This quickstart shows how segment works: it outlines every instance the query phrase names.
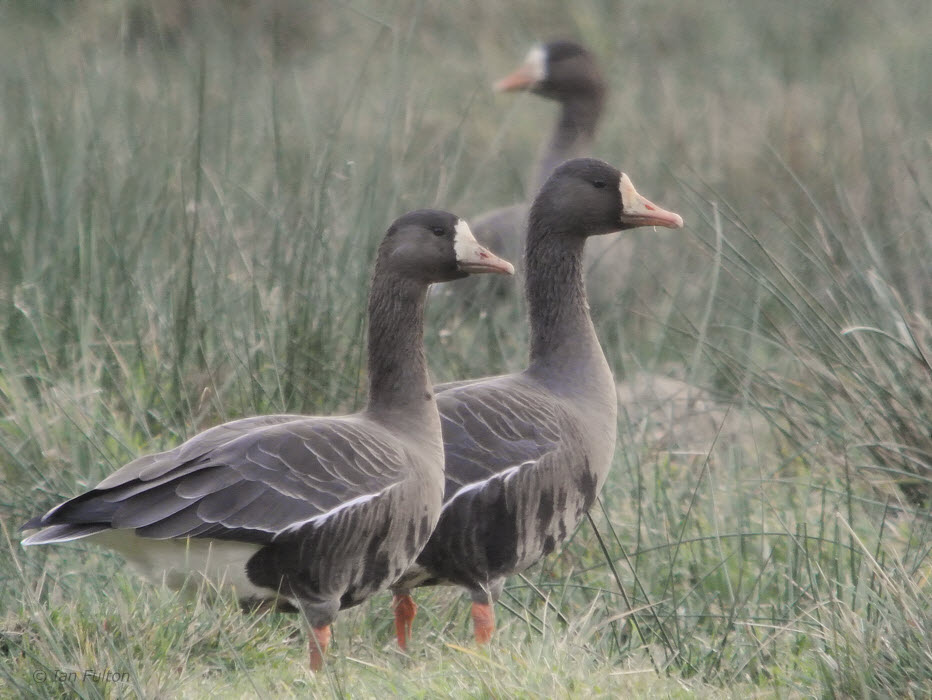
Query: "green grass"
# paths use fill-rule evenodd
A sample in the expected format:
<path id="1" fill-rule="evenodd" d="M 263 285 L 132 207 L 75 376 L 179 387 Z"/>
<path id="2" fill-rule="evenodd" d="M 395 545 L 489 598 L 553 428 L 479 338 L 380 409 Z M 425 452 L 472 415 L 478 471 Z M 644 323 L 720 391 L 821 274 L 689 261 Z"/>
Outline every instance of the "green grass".
<path id="1" fill-rule="evenodd" d="M 376 696 L 925 697 L 932 691 L 931 520 L 932 447 L 932 90 L 928 3 L 755 2 L 475 3 L 227 4 L 203 0 L 189 16 L 168 2 L 46 2 L 0 6 L 0 489 L 0 697 Z M 531 42 L 554 35 L 579 36 L 601 56 L 612 95 L 593 153 L 626 170 L 642 193 L 687 219 L 684 232 L 639 230 L 618 238 L 591 275 L 592 312 L 620 382 L 650 371 L 688 379 L 709 414 L 641 413 L 638 403 L 623 407 L 615 465 L 599 504 L 562 552 L 510 581 L 498 611 L 500 630 L 489 649 L 469 643 L 468 605 L 455 590 L 422 591 L 410 657 L 395 650 L 387 595 L 340 616 L 326 674 L 308 673 L 303 631 L 288 615 L 242 616 L 232 602 L 203 595 L 184 601 L 125 572 L 119 558 L 84 544 L 21 550 L 16 530 L 26 518 L 90 485 L 139 454 L 169 447 L 222 420 L 263 412 L 338 413 L 359 407 L 365 388 L 362 315 L 373 250 L 388 223 L 407 209 L 436 205 L 468 217 L 519 199 L 552 109 L 531 96 L 493 96 L 488 85 L 522 58 Z M 522 302 L 479 290 L 464 304 L 452 289 L 431 300 L 427 351 L 438 382 L 523 367 L 526 344 Z M 126 672 L 120 683 L 81 678 L 85 670 Z"/>

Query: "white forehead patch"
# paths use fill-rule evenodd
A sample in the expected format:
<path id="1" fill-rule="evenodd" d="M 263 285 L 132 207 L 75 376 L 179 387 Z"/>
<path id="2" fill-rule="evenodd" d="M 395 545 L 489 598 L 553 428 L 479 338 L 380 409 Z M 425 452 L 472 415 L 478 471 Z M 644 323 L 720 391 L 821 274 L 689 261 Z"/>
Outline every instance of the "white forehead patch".
<path id="1" fill-rule="evenodd" d="M 636 192 L 630 179 L 625 173 L 620 173 L 619 190 L 623 200 L 632 193 Z"/>
<path id="2" fill-rule="evenodd" d="M 528 72 L 533 78 L 534 82 L 541 82 L 546 76 L 546 52 L 543 46 L 538 45 L 532 48 L 528 53 L 525 60 L 524 65 Z"/>
<path id="3" fill-rule="evenodd" d="M 630 179 L 625 173 L 621 173 L 619 184 L 619 189 L 622 201 L 622 207 L 623 211 L 629 211 L 634 204 L 641 198 L 639 194 L 634 187 Z"/>
<path id="4" fill-rule="evenodd" d="M 455 256 L 457 261 L 462 261 L 476 257 L 476 251 L 482 247 L 475 238 L 467 222 L 463 219 L 459 219 L 454 227 L 455 232 L 454 241 L 454 248 Z"/>

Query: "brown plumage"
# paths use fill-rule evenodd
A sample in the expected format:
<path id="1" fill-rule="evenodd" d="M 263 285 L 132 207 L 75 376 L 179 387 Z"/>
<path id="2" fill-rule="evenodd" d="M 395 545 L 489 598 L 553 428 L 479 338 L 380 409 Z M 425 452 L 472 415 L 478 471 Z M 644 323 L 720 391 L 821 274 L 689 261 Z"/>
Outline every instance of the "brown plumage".
<path id="1" fill-rule="evenodd" d="M 556 549 L 575 529 L 605 483 L 614 452 L 617 406 L 614 380 L 591 321 L 583 278 L 582 259 L 586 238 L 643 226 L 682 227 L 682 219 L 639 196 L 628 178 L 604 162 L 579 158 L 560 165 L 545 183 L 532 205 L 528 227 L 525 265 L 531 344 L 528 369 L 514 374 L 435 386 L 442 425 L 446 465 L 445 503 L 437 527 L 414 565 L 393 586 L 397 624 L 406 634 L 398 640 L 404 647 L 414 611 L 409 589 L 422 585 L 453 584 L 465 587 L 472 597 L 476 641 L 488 641 L 494 628 L 491 604 L 499 597 L 506 577 L 521 571 Z"/>
<path id="2" fill-rule="evenodd" d="M 340 609 L 356 605 L 391 583 L 415 560 L 439 517 L 443 490 L 443 453 L 438 412 L 429 381 L 423 345 L 423 319 L 427 288 L 431 283 L 459 279 L 472 272 L 513 273 L 513 267 L 478 245 L 464 221 L 446 212 L 423 210 L 403 215 L 389 229 L 379 249 L 369 297 L 369 395 L 364 410 L 341 418 L 277 415 L 246 418 L 211 428 L 172 450 L 134 460 L 90 490 L 27 522 L 23 529 L 40 529 L 22 542 L 26 546 L 88 538 L 115 549 L 144 574 L 177 588 L 206 578 L 213 586 L 233 587 L 241 601 L 271 600 L 300 609 L 310 626 L 310 660 L 313 670 L 321 667 L 333 620 Z"/>

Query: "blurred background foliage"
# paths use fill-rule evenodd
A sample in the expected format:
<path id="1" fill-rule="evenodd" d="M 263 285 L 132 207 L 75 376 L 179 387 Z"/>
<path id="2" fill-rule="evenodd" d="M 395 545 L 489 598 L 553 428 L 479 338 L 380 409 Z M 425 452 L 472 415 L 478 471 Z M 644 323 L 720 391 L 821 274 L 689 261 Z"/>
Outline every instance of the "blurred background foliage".
<path id="1" fill-rule="evenodd" d="M 535 574 L 537 584 L 581 580 L 574 595 L 614 590 L 616 563 L 636 605 L 652 605 L 640 635 L 624 637 L 615 623 L 599 628 L 597 648 L 610 658 L 642 641 L 686 673 L 712 681 L 817 678 L 827 693 L 914 692 L 911 680 L 929 669 L 927 638 L 908 659 L 883 645 L 929 627 L 927 513 L 932 475 L 932 197 L 932 4 L 912 0 L 772 2 L 762 0 L 435 2 L 419 0 L 337 2 L 182 0 L 8 0 L 0 4 L 0 463 L 5 527 L 88 485 L 142 452 L 166 448 L 219 421 L 260 412 L 336 413 L 358 408 L 365 392 L 364 303 L 372 253 L 387 224 L 405 210 L 436 205 L 468 218 L 524 198 L 536 153 L 555 116 L 555 107 L 531 95 L 495 95 L 489 87 L 543 38 L 575 37 L 599 56 L 611 94 L 592 154 L 625 169 L 643 195 L 685 217 L 685 231 L 637 231 L 601 241 L 589 279 L 593 315 L 623 396 L 618 460 L 595 521 L 615 534 L 601 548 L 589 530 Z M 437 381 L 520 369 L 525 361 L 526 335 L 520 289 L 476 286 L 469 294 L 443 293 L 431 298 L 428 352 Z M 659 385 L 642 380 L 659 375 L 681 381 L 686 409 L 653 408 Z M 805 630 L 766 637 L 732 631 L 743 615 Z M 3 578 L 5 602 L 47 566 L 44 552 L 30 552 L 25 576 Z M 517 583 L 518 610 L 537 610 L 535 593 Z M 862 656 L 837 640 L 859 641 L 867 626 Z M 865 660 L 880 656 L 890 662 L 875 670 Z"/>

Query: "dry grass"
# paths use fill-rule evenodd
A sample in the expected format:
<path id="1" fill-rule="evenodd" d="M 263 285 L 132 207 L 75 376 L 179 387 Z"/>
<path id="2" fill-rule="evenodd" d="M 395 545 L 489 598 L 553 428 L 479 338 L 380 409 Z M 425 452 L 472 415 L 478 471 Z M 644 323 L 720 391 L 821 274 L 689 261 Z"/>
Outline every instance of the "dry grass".
<path id="1" fill-rule="evenodd" d="M 929 471 L 932 460 L 932 279 L 927 272 L 932 253 L 932 94 L 927 63 L 929 3 L 662 3 L 440 3 L 403 0 L 391 4 L 192 3 L 187 6 L 138 1 L 103 3 L 44 1 L 3 5 L 0 124 L 0 519 L 8 546 L 0 556 L 0 695 L 14 697 L 333 695 L 496 696 L 925 696 L 930 691 Z M 593 314 L 625 398 L 615 468 L 598 507 L 563 552 L 510 582 L 498 613 L 503 629 L 489 650 L 468 645 L 467 607 L 453 590 L 424 593 L 411 658 L 394 651 L 387 601 L 381 598 L 340 617 L 329 673 L 315 678 L 305 671 L 305 644 L 293 619 L 241 616 L 230 601 L 181 601 L 122 572 L 118 558 L 80 546 L 20 551 L 15 530 L 27 516 L 89 485 L 138 454 L 170 446 L 219 420 L 268 411 L 337 412 L 358 407 L 364 385 L 361 314 L 373 246 L 387 223 L 410 207 L 441 206 L 467 217 L 519 199 L 551 108 L 532 97 L 494 96 L 488 86 L 540 37 L 579 36 L 601 56 L 613 95 L 593 153 L 626 169 L 642 193 L 685 216 L 685 232 L 633 232 L 608 248 L 591 278 Z M 522 305 L 479 289 L 471 305 L 433 298 L 427 350 L 438 381 L 521 368 L 526 344 Z M 128 672 L 129 680 L 37 682 L 37 674 L 90 669 Z M 662 392 L 657 377 L 678 377 L 673 392 Z"/>

